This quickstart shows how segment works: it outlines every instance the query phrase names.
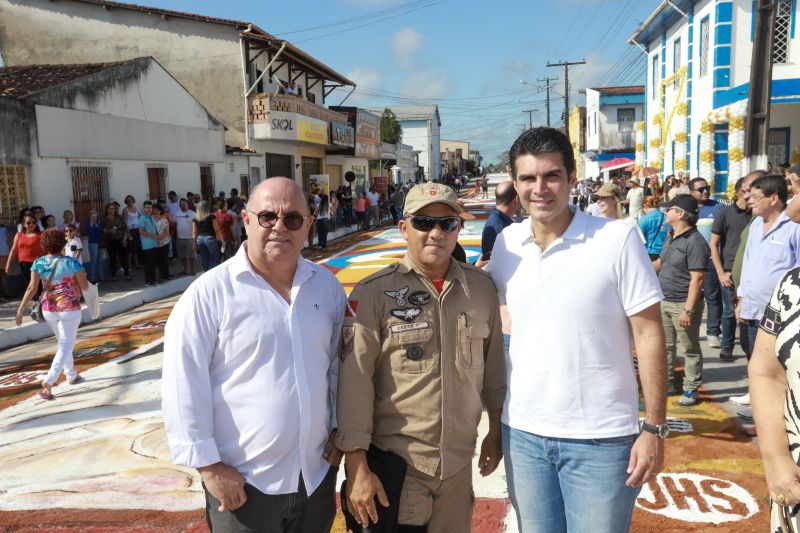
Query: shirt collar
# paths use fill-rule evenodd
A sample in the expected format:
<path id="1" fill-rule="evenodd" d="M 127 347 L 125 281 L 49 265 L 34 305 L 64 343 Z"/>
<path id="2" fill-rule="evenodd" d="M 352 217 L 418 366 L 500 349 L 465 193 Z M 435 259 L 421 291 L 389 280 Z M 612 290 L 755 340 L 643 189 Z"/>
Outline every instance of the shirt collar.
<path id="1" fill-rule="evenodd" d="M 693 233 L 698 231 L 696 226 L 692 226 L 691 228 L 677 236 L 678 237 L 674 236 L 674 230 L 670 231 L 670 236 L 672 237 L 672 241 L 677 239 L 686 237 L 687 239 Z"/>
<path id="2" fill-rule="evenodd" d="M 573 218 L 564 232 L 553 244 L 564 241 L 584 241 L 586 237 L 586 229 L 590 218 L 579 210 L 569 207 L 573 214 Z M 523 223 L 528 228 L 521 243 L 533 242 L 531 226 L 531 217 L 529 216 Z"/>
<path id="3" fill-rule="evenodd" d="M 248 273 L 255 278 L 260 280 L 265 281 L 262 277 L 253 270 L 252 265 L 247 255 L 247 247 L 248 243 L 244 241 L 234 257 L 229 260 L 231 272 L 234 278 L 238 278 L 243 274 Z M 297 265 L 293 280 L 293 286 L 300 285 L 314 273 L 309 262 L 300 255 L 297 260 Z"/>
<path id="4" fill-rule="evenodd" d="M 459 282 L 467 297 L 469 297 L 469 290 L 466 278 L 466 275 L 459 261 L 451 257 L 450 264 L 444 279 L 449 282 L 456 280 Z M 404 274 L 413 271 L 422 277 L 426 277 L 417 267 L 406 253 L 399 263 L 397 271 Z"/>

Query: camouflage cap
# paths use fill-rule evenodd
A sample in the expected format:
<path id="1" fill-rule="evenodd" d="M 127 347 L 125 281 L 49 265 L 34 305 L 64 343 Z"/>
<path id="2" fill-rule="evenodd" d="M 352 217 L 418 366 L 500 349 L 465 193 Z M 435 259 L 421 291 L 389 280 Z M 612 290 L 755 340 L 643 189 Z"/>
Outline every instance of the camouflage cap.
<path id="1" fill-rule="evenodd" d="M 414 214 L 428 205 L 435 203 L 443 203 L 451 207 L 455 212 L 460 214 L 462 210 L 458 203 L 457 196 L 454 190 L 450 187 L 446 185 L 438 183 L 424 183 L 412 187 L 407 193 L 404 206 L 404 214 Z"/>

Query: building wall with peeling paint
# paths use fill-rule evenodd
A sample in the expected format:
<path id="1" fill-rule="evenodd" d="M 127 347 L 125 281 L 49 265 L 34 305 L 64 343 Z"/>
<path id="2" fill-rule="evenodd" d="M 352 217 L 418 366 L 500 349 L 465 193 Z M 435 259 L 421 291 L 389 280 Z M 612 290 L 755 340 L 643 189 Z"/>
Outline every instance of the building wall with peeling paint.
<path id="1" fill-rule="evenodd" d="M 148 56 L 152 56 L 219 120 L 228 128 L 226 139 L 228 144 L 243 146 L 246 114 L 244 100 L 230 95 L 244 95 L 241 55 L 238 31 L 230 26 L 153 15 L 121 9 L 104 9 L 98 6 L 73 2 L 54 2 L 47 0 L 0 0 L 0 47 L 5 65 L 86 63 L 119 61 Z"/>

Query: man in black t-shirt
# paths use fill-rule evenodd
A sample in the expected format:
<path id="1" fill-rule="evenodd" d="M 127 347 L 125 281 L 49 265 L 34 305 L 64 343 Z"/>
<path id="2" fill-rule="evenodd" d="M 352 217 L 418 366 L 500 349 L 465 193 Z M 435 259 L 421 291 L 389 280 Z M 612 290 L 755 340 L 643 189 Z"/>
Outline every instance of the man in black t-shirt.
<path id="1" fill-rule="evenodd" d="M 675 196 L 674 200 L 662 204 L 667 210 L 665 221 L 672 229 L 665 242 L 659 258 L 655 264 L 664 298 L 661 305 L 662 321 L 664 329 L 668 360 L 669 392 L 675 395 L 674 373 L 676 358 L 677 344 L 681 344 L 685 359 L 685 376 L 683 382 L 683 394 L 678 403 L 683 406 L 691 406 L 698 402 L 697 390 L 702 382 L 702 354 L 699 337 L 703 305 L 702 290 L 706 264 L 710 256 L 709 246 L 696 228 L 699 212 L 698 201 L 688 193 Z"/>
<path id="2" fill-rule="evenodd" d="M 720 357 L 724 361 L 733 361 L 733 347 L 735 342 L 736 324 L 735 312 L 736 288 L 731 274 L 740 242 L 742 233 L 751 220 L 751 211 L 747 204 L 746 196 L 743 189 L 749 189 L 749 185 L 756 179 L 757 175 L 751 174 L 737 181 L 735 185 L 736 198 L 735 203 L 727 206 L 715 214 L 710 242 L 711 256 L 721 286 L 723 310 L 721 324 L 722 335 Z M 744 346 L 748 339 L 746 326 L 741 326 L 739 336 L 746 354 L 749 350 Z"/>

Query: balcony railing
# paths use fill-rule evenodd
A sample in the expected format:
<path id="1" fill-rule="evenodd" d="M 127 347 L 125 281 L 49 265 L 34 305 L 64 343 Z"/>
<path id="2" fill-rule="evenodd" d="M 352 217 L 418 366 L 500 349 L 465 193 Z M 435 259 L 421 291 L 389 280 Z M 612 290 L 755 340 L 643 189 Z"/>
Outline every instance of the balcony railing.
<path id="1" fill-rule="evenodd" d="M 610 132 L 602 132 L 600 136 L 600 149 L 629 149 L 633 150 L 635 146 L 635 133 L 631 131 L 622 132 L 616 131 Z"/>
<path id="2" fill-rule="evenodd" d="M 268 93 L 259 93 L 249 97 L 249 119 L 250 123 L 265 122 L 269 121 L 269 112 L 274 111 L 294 113 L 328 122 L 334 121 L 347 124 L 347 115 L 333 111 L 327 108 L 310 102 L 300 97 L 291 95 L 275 95 Z"/>

